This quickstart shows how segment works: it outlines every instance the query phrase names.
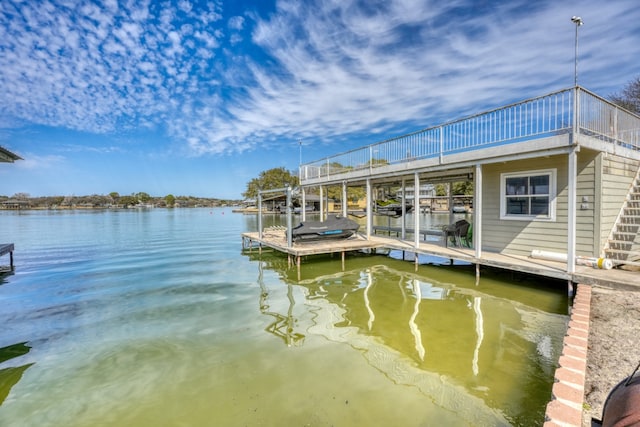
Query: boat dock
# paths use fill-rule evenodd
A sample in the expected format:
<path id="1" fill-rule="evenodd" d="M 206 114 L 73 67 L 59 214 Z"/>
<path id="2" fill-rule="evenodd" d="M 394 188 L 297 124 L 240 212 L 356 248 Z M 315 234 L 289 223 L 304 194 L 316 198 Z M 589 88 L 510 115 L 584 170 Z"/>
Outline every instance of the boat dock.
<path id="1" fill-rule="evenodd" d="M 10 259 L 10 263 L 9 266 L 4 266 L 0 267 L 0 272 L 10 272 L 14 270 L 14 261 L 13 257 L 14 245 L 13 243 L 7 243 L 3 244 L 0 244 L 0 256 L 5 256 L 3 255 L 9 254 Z"/>
<path id="2" fill-rule="evenodd" d="M 382 248 L 469 262 L 476 265 L 476 277 L 483 265 L 567 281 L 570 291 L 576 283 L 638 289 L 640 261 L 640 117 L 580 87 L 576 86 L 349 150 L 300 165 L 297 195 L 301 206 L 307 206 L 307 195 L 318 199 L 321 221 L 329 210 L 329 194 L 340 199 L 341 215 L 347 218 L 349 203 L 358 198 L 364 200 L 365 224 L 360 235 L 350 240 L 309 243 L 293 240 L 291 211 L 293 196 L 291 187 L 258 191 L 258 233 L 244 233 L 243 238 L 249 245 L 268 246 L 285 253 L 299 265 L 303 256 L 325 253 L 341 253 Z M 417 214 L 399 227 L 374 225 L 373 216 L 378 214 L 379 203 L 394 187 L 401 195 L 400 210 L 392 213 L 401 216 L 422 205 L 421 187 L 447 184 L 450 213 L 446 233 L 453 236 L 457 247 L 447 247 L 448 240 L 434 236 L 445 229 L 422 231 L 432 225 Z M 265 230 L 262 225 L 263 195 L 269 200 L 279 197 L 288 213 L 286 230 Z M 472 193 L 472 216 L 462 224 L 454 217 L 453 185 L 462 182 Z"/>
<path id="3" fill-rule="evenodd" d="M 325 254 L 341 254 L 342 269 L 345 270 L 345 257 L 347 252 L 362 251 L 375 251 L 379 249 L 396 250 L 412 255 L 410 259 L 414 260 L 416 271 L 419 266 L 417 255 L 427 255 L 439 257 L 452 261 L 463 261 L 476 265 L 476 274 L 478 279 L 482 266 L 517 272 L 590 285 L 621 289 L 640 290 L 640 283 L 638 283 L 638 273 L 619 269 L 605 270 L 586 266 L 576 265 L 575 272 L 569 274 L 566 270 L 566 263 L 515 255 L 509 255 L 484 251 L 481 258 L 476 258 L 474 249 L 447 245 L 442 239 L 421 241 L 417 248 L 412 242 L 389 236 L 372 235 L 368 237 L 360 233 L 348 239 L 307 242 L 294 242 L 289 246 L 287 241 L 286 228 L 281 227 L 263 230 L 262 236 L 257 232 L 246 232 L 242 234 L 243 250 L 261 249 L 267 247 L 288 255 L 290 265 L 296 264 L 299 274 L 303 257 Z"/>

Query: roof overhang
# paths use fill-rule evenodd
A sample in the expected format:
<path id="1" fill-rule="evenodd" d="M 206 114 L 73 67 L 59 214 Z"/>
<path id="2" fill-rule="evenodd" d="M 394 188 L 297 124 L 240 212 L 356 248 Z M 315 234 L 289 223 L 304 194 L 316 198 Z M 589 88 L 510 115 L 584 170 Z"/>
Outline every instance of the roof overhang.
<path id="1" fill-rule="evenodd" d="M 0 147 L 0 162 L 5 162 L 12 163 L 16 160 L 23 160 L 21 157 L 10 151 L 2 147 Z"/>

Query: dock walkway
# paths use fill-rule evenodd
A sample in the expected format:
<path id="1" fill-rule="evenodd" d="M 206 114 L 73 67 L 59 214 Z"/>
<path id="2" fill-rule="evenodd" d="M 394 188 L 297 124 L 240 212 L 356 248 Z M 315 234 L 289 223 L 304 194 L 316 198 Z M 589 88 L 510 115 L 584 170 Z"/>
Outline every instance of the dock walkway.
<path id="1" fill-rule="evenodd" d="M 14 270 L 14 261 L 13 257 L 14 245 L 13 243 L 3 243 L 5 244 L 0 244 L 0 256 L 2 256 L 8 253 L 10 257 L 10 263 L 8 267 L 0 267 L 0 272 L 5 272 L 8 268 L 9 272 Z"/>
<path id="2" fill-rule="evenodd" d="M 576 283 L 622 289 L 640 290 L 640 273 L 617 269 L 609 270 L 601 270 L 586 266 L 577 265 L 573 274 L 566 272 L 566 263 L 536 259 L 524 256 L 508 255 L 484 251 L 480 259 L 476 258 L 474 249 L 462 247 L 445 247 L 443 241 L 424 241 L 416 248 L 413 243 L 392 237 L 373 235 L 368 238 L 360 233 L 348 239 L 298 243 L 294 242 L 292 246 L 288 247 L 285 229 L 267 230 L 260 237 L 258 232 L 247 232 L 242 234 L 243 249 L 250 249 L 256 246 L 260 248 L 266 246 L 295 258 L 295 262 L 300 269 L 301 257 L 323 254 L 341 253 L 344 270 L 345 252 L 354 251 L 384 249 L 398 250 L 425 255 L 430 255 L 452 260 L 464 261 L 481 266 L 485 266 L 563 280 L 569 280 Z"/>

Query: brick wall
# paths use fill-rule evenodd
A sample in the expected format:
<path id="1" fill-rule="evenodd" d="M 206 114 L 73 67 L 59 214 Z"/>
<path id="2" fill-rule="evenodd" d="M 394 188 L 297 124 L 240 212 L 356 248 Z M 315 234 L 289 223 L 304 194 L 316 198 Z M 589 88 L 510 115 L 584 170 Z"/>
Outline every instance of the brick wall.
<path id="1" fill-rule="evenodd" d="M 559 426 L 582 426 L 582 413 L 584 398 L 585 374 L 586 370 L 591 294 L 591 286 L 579 284 L 577 290 L 566 335 L 564 341 L 562 354 L 559 359 L 559 367 L 556 371 L 552 391 L 552 399 L 547 406 L 544 427 Z"/>

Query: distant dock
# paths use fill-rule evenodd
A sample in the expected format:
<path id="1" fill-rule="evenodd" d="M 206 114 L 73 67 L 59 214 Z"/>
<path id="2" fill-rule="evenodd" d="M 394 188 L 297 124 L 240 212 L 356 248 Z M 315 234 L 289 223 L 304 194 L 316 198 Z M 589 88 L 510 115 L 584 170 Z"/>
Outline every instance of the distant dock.
<path id="1" fill-rule="evenodd" d="M 10 260 L 10 264 L 7 266 L 0 266 L 0 273 L 10 272 L 14 271 L 14 261 L 13 257 L 14 245 L 13 243 L 6 243 L 4 244 L 0 244 L 0 256 L 5 256 L 3 255 L 9 254 Z"/>

